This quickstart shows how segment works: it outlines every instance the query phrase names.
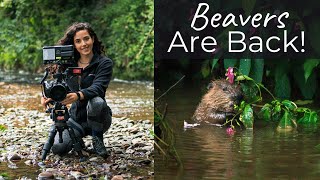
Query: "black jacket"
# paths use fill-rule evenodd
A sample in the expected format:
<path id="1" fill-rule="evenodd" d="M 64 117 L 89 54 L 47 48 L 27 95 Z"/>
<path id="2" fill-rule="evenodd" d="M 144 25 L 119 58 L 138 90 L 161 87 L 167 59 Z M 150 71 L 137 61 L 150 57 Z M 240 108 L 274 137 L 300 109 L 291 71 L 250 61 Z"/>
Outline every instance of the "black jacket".
<path id="1" fill-rule="evenodd" d="M 83 73 L 80 79 L 76 76 L 71 78 L 66 81 L 71 91 L 81 91 L 84 96 L 84 100 L 78 101 L 72 104 L 70 111 L 70 115 L 74 120 L 79 122 L 86 121 L 86 107 L 88 100 L 98 96 L 105 99 L 105 93 L 110 81 L 112 76 L 112 72 L 113 64 L 112 60 L 104 56 L 99 55 L 95 54 L 91 62 L 87 67 L 83 69 Z M 74 64 L 75 68 L 78 64 Z M 79 83 L 80 80 L 80 85 Z"/>

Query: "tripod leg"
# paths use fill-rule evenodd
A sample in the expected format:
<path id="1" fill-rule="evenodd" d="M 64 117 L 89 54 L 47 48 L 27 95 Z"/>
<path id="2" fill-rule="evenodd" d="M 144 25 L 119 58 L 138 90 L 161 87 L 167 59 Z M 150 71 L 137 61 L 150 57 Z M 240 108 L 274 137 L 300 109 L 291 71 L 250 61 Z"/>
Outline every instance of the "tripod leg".
<path id="1" fill-rule="evenodd" d="M 83 155 L 81 149 L 82 151 L 82 147 L 81 144 L 78 139 L 79 138 L 76 138 L 74 131 L 71 127 L 68 127 L 68 131 L 73 144 L 73 147 L 75 151 L 79 154 L 80 158 L 80 162 L 81 162 L 85 161 L 85 157 Z"/>
<path id="2" fill-rule="evenodd" d="M 49 137 L 43 148 L 42 153 L 42 160 L 43 162 L 46 158 L 47 154 L 50 150 L 53 145 L 54 141 L 54 138 L 57 132 L 56 128 L 54 127 L 56 126 L 52 126 L 50 131 L 49 133 Z"/>

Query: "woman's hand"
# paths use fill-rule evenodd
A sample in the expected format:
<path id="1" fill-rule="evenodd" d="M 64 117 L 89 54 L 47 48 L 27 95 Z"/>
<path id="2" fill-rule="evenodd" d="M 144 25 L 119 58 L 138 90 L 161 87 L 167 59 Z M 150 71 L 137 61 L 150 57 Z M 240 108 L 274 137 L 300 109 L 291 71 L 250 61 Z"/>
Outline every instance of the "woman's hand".
<path id="1" fill-rule="evenodd" d="M 51 98 L 41 97 L 41 104 L 44 108 L 46 110 L 49 102 L 53 100 Z"/>
<path id="2" fill-rule="evenodd" d="M 78 99 L 78 97 L 76 93 L 68 93 L 66 97 L 63 101 L 60 102 L 64 105 L 72 104 L 72 103 L 77 101 Z"/>

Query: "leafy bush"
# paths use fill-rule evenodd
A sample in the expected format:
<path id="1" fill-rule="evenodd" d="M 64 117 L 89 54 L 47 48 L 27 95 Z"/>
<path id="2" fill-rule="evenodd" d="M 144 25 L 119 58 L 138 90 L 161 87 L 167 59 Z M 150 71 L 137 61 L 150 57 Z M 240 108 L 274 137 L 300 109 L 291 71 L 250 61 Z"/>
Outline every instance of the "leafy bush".
<path id="1" fill-rule="evenodd" d="M 36 2 L 32 1 L 19 1 L 7 0 L 0 3 L 0 24 L 1 28 L 0 37 L 0 67 L 7 69 L 21 68 L 30 71 L 36 71 L 42 63 L 42 54 L 41 50 L 42 46 L 55 44 L 63 35 L 67 27 L 72 23 L 85 21 L 91 23 L 93 27 L 107 49 L 107 55 L 114 60 L 115 64 L 114 71 L 114 76 L 129 79 L 153 79 L 153 73 L 153 1 L 147 1 L 143 0 L 133 1 L 126 0 L 106 1 L 101 0 L 97 1 L 75 0 L 61 1 L 37 0 Z"/>

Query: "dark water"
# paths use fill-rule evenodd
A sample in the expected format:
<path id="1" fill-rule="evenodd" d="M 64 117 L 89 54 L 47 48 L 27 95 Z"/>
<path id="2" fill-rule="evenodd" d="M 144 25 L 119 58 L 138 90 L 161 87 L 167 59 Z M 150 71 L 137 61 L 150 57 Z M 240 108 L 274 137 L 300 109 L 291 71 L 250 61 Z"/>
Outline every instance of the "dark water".
<path id="1" fill-rule="evenodd" d="M 192 124 L 191 117 L 196 107 L 200 100 L 201 92 L 200 88 L 181 85 L 176 87 L 167 94 L 162 101 L 168 104 L 167 118 L 170 122 L 175 132 L 176 148 L 182 162 L 182 166 L 177 166 L 176 160 L 170 159 L 165 159 L 160 155 L 156 153 L 155 162 L 155 179 L 319 179 L 320 175 L 320 149 L 315 148 L 320 142 L 320 135 L 319 130 L 305 128 L 290 132 L 278 132 L 274 126 L 265 124 L 256 124 L 254 130 L 239 130 L 233 135 L 228 135 L 225 128 L 213 126 L 200 126 L 190 129 L 183 130 L 183 122 L 186 121 Z"/>

